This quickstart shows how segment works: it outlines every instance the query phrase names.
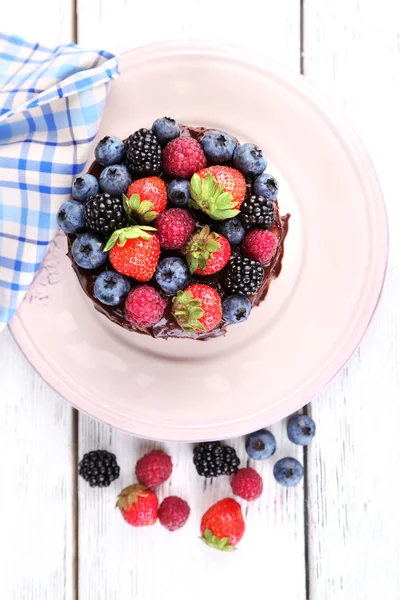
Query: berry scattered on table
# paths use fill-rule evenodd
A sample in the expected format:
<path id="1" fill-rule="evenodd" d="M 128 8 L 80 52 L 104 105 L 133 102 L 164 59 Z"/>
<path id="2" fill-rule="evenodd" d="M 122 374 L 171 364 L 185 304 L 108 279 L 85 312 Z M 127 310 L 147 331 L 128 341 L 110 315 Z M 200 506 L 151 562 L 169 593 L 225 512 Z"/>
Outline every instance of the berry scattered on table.
<path id="1" fill-rule="evenodd" d="M 185 245 L 193 232 L 195 227 L 195 222 L 193 218 L 187 210 L 179 208 L 170 208 L 159 215 L 155 223 L 157 230 L 157 235 L 161 245 L 165 249 L 180 249 Z"/>
<path id="2" fill-rule="evenodd" d="M 228 262 L 231 255 L 231 250 L 230 245 L 227 239 L 218 233 L 210 231 L 210 227 L 207 225 L 190 237 L 182 251 L 186 257 L 190 272 L 201 275 L 211 275 L 223 269 Z"/>
<path id="3" fill-rule="evenodd" d="M 165 210 L 167 203 L 167 190 L 165 182 L 159 177 L 152 176 L 140 179 L 135 181 L 130 185 L 126 196 L 123 197 L 124 207 L 129 217 L 141 223 L 149 223 L 155 220 L 161 212 Z"/>
<path id="4" fill-rule="evenodd" d="M 224 321 L 230 323 L 236 324 L 244 322 L 249 317 L 251 310 L 251 304 L 249 300 L 246 296 L 242 295 L 230 295 L 225 298 L 222 303 L 222 316 Z"/>
<path id="5" fill-rule="evenodd" d="M 261 175 L 267 166 L 267 161 L 261 149 L 257 146 L 250 143 L 246 143 L 236 148 L 233 158 L 234 165 L 243 175 L 255 177 Z"/>
<path id="6" fill-rule="evenodd" d="M 126 192 L 132 181 L 132 178 L 129 171 L 125 165 L 119 164 L 107 166 L 101 173 L 99 179 L 99 184 L 102 191 L 115 196 L 119 196 Z"/>
<path id="7" fill-rule="evenodd" d="M 233 551 L 242 538 L 245 532 L 245 524 L 240 506 L 238 502 L 231 498 L 226 498 L 221 500 L 209 508 L 202 518 L 200 530 L 201 528 L 202 541 L 212 548 L 223 551 Z"/>
<path id="8" fill-rule="evenodd" d="M 262 283 L 264 275 L 264 268 L 258 261 L 239 255 L 232 256 L 228 264 L 224 282 L 226 287 L 231 293 L 236 294 L 252 295 L 256 293 L 260 287 Z"/>
<path id="9" fill-rule="evenodd" d="M 193 453 L 193 461 L 198 474 L 207 478 L 233 474 L 238 470 L 240 464 L 240 460 L 237 455 L 235 449 L 229 446 L 222 445 L 221 442 L 204 442 L 195 446 Z"/>
<path id="10" fill-rule="evenodd" d="M 158 119 L 153 123 L 152 128 L 153 133 L 155 134 L 161 146 L 166 146 L 167 143 L 180 136 L 180 130 L 179 126 L 175 120 L 171 118 L 167 117 L 163 117 Z"/>
<path id="11" fill-rule="evenodd" d="M 78 470 L 81 477 L 88 482 L 91 487 L 107 487 L 120 476 L 120 468 L 117 463 L 115 455 L 104 450 L 97 450 L 85 454 L 79 464 Z"/>
<path id="12" fill-rule="evenodd" d="M 193 284 L 183 291 L 179 291 L 173 300 L 172 312 L 181 328 L 185 331 L 192 333 L 199 333 L 211 331 L 221 322 L 222 314 L 221 300 L 217 291 L 207 285 L 201 284 Z"/>
<path id="13" fill-rule="evenodd" d="M 268 229 L 274 221 L 275 215 L 275 206 L 272 201 L 262 196 L 251 195 L 251 196 L 245 199 L 241 209 L 241 220 L 244 227 L 247 230 L 254 227 Z"/>
<path id="14" fill-rule="evenodd" d="M 125 149 L 124 142 L 120 138 L 113 136 L 106 136 L 100 140 L 95 149 L 95 157 L 98 163 L 103 166 L 107 166 L 116 164 L 121 162 L 125 153 Z"/>
<path id="15" fill-rule="evenodd" d="M 203 211 L 212 218 L 218 221 L 232 218 L 239 214 L 239 209 L 244 200 L 246 192 L 246 182 L 242 174 L 237 170 L 230 167 L 216 165 L 204 169 L 193 175 L 190 185 L 191 204 L 196 209 Z"/>
<path id="16" fill-rule="evenodd" d="M 136 464 L 136 475 L 139 482 L 152 489 L 156 488 L 165 482 L 171 475 L 173 466 L 171 457 L 161 450 L 155 449 L 143 456 Z"/>
<path id="17" fill-rule="evenodd" d="M 125 317 L 127 321 L 139 328 L 145 328 L 150 327 L 159 322 L 163 315 L 166 305 L 166 303 L 157 290 L 148 285 L 143 285 L 132 290 L 127 297 L 125 303 Z"/>
<path id="18" fill-rule="evenodd" d="M 191 178 L 193 174 L 202 169 L 206 166 L 206 159 L 202 147 L 194 138 L 188 137 L 180 137 L 169 142 L 165 148 L 163 155 L 163 166 L 167 173 L 173 177 L 186 179 Z"/>
<path id="19" fill-rule="evenodd" d="M 182 179 L 174 179 L 168 184 L 167 193 L 168 197 L 168 201 L 175 207 L 182 208 L 187 208 L 189 200 L 190 194 L 189 190 L 190 184 L 188 180 Z"/>
<path id="20" fill-rule="evenodd" d="M 83 208 L 85 221 L 88 228 L 108 238 L 114 231 L 127 226 L 127 220 L 122 201 L 120 197 L 110 196 L 107 192 L 90 197 L 85 203 Z"/>
<path id="21" fill-rule="evenodd" d="M 274 476 L 278 483 L 288 487 L 293 486 L 299 483 L 303 476 L 303 466 L 297 459 L 288 457 L 280 460 L 274 465 L 273 472 Z"/>
<path id="22" fill-rule="evenodd" d="M 109 306 L 116 306 L 125 300 L 131 288 L 131 285 L 128 278 L 112 270 L 108 270 L 101 273 L 95 280 L 93 292 L 95 297 L 102 303 Z"/>
<path id="23" fill-rule="evenodd" d="M 181 258 L 175 257 L 166 257 L 159 262 L 155 274 L 155 278 L 158 285 L 164 293 L 171 296 L 176 294 L 179 290 L 183 290 L 189 285 L 191 278 L 187 264 Z"/>
<path id="24" fill-rule="evenodd" d="M 124 275 L 131 277 L 141 282 L 149 281 L 152 277 L 157 266 L 160 254 L 160 244 L 158 239 L 154 234 L 155 228 L 148 226 L 135 226 L 121 229 L 114 232 L 111 236 L 106 245 L 105 250 L 109 252 L 109 258 L 111 263 L 116 270 Z"/>
<path id="25" fill-rule="evenodd" d="M 221 234 L 226 237 L 231 245 L 237 245 L 241 243 L 245 235 L 245 230 L 242 225 L 240 220 L 237 218 L 231 218 L 220 223 L 218 229 Z"/>
<path id="26" fill-rule="evenodd" d="M 225 132 L 216 130 L 212 130 L 205 133 L 201 140 L 201 144 L 204 150 L 204 152 L 208 160 L 215 163 L 226 162 L 232 159 L 233 154 L 236 147 L 236 141 L 231 135 Z"/>
<path id="27" fill-rule="evenodd" d="M 87 270 L 96 269 L 102 266 L 106 263 L 108 257 L 105 251 L 105 244 L 98 234 L 88 232 L 84 232 L 77 237 L 73 242 L 71 250 L 73 258 L 77 265 L 82 268 Z"/>
<path id="28" fill-rule="evenodd" d="M 159 508 L 158 517 L 161 525 L 172 532 L 182 528 L 186 523 L 190 514 L 190 508 L 188 503 L 184 500 L 176 496 L 169 496 L 163 500 Z"/>
<path id="29" fill-rule="evenodd" d="M 59 226 L 65 233 L 74 234 L 85 228 L 85 222 L 83 212 L 83 207 L 80 202 L 73 200 L 68 200 L 62 204 L 57 214 L 57 221 Z"/>
<path id="30" fill-rule="evenodd" d="M 154 133 L 147 129 L 143 128 L 130 135 L 125 144 L 126 155 L 125 158 L 125 163 L 132 173 L 145 176 L 150 175 L 156 175 L 161 171 L 162 153 L 162 149 Z"/>
<path id="31" fill-rule="evenodd" d="M 263 490 L 263 481 L 260 475 L 253 468 L 247 467 L 238 470 L 233 476 L 231 481 L 231 485 L 233 493 L 245 500 L 252 501 L 260 497 Z"/>
<path id="32" fill-rule="evenodd" d="M 119 508 L 122 516 L 127 523 L 135 527 L 150 526 L 156 523 L 158 515 L 158 499 L 154 492 L 142 484 L 134 484 L 122 490 L 117 500 L 116 507 Z"/>
<path id="33" fill-rule="evenodd" d="M 263 429 L 249 435 L 246 440 L 246 451 L 249 457 L 255 460 L 264 460 L 269 458 L 276 452 L 276 441 L 274 436 L 270 431 Z"/>
<path id="34" fill-rule="evenodd" d="M 263 173 L 255 179 L 253 187 L 254 194 L 257 196 L 262 196 L 270 200 L 275 200 L 278 194 L 279 184 L 275 177 L 269 174 Z"/>
<path id="35" fill-rule="evenodd" d="M 75 199 L 83 203 L 89 196 L 97 194 L 99 190 L 99 185 L 96 177 L 90 174 L 85 174 L 76 178 L 74 182 L 72 188 L 72 194 Z"/>
<path id="36" fill-rule="evenodd" d="M 275 256 L 278 245 L 278 239 L 276 235 L 269 230 L 253 229 L 247 233 L 241 248 L 244 255 L 259 262 L 264 266 L 268 265 L 274 256 Z"/>
<path id="37" fill-rule="evenodd" d="M 287 433 L 290 441 L 296 444 L 304 446 L 308 445 L 314 437 L 316 429 L 316 425 L 312 418 L 307 415 L 299 414 L 294 414 L 289 419 L 287 423 Z"/>

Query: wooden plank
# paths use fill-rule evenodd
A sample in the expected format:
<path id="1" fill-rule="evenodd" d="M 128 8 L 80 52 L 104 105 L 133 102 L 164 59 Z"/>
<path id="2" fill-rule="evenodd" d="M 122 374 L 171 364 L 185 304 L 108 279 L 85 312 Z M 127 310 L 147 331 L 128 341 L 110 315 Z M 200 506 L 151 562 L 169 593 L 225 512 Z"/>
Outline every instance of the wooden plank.
<path id="1" fill-rule="evenodd" d="M 74 569 L 73 486 L 72 409 L 65 401 L 49 388 L 33 370 L 16 345 L 7 329 L 0 336 L 0 379 L 1 383 L 0 422 L 0 469 L 3 480 L 3 491 L 0 497 L 0 547 L 3 557 L 0 566 L 1 597 L 8 600 L 74 600 Z M 24 36 L 29 40 L 51 45 L 71 41 L 73 19 L 71 0 L 38 0 L 33 2 L 10 2 L 2 12 L 1 27 L 3 32 Z"/>
<path id="2" fill-rule="evenodd" d="M 400 447 L 398 441 L 398 424 L 400 420 L 399 387 L 400 312 L 400 240 L 394 231 L 391 237 L 391 251 L 386 285 L 378 311 L 360 348 L 349 364 L 321 396 L 312 403 L 312 415 L 317 423 L 318 433 L 308 452 L 308 488 L 310 589 L 312 600 L 360 598 L 367 600 L 385 599 L 396 600 L 400 597 L 400 581 L 398 567 L 400 552 L 400 491 L 396 483 L 397 466 L 400 460 Z M 380 175 L 387 206 L 389 223 L 398 223 L 400 216 L 398 193 L 398 156 L 400 91 L 398 80 L 400 69 L 399 35 L 400 5 L 397 0 L 384 0 L 378 5 L 357 0 L 342 0 L 335 2 L 305 1 L 305 29 L 304 62 L 306 75 L 342 105 L 365 141 Z"/>
<path id="3" fill-rule="evenodd" d="M 121 467 L 121 478 L 106 490 L 92 490 L 83 482 L 79 482 L 79 597 L 83 600 L 151 600 L 170 596 L 178 600 L 199 600 L 208 592 L 213 596 L 238 598 L 248 594 L 248 577 L 260 597 L 268 598 L 272 589 L 283 600 L 305 600 L 305 589 L 303 507 L 303 486 L 285 491 L 274 482 L 272 474 L 272 460 L 258 466 L 264 478 L 265 490 L 262 499 L 246 508 L 248 530 L 240 550 L 228 558 L 206 548 L 197 540 L 201 513 L 215 501 L 230 493 L 230 487 L 226 477 L 206 484 L 196 474 L 192 461 L 192 447 L 184 444 L 165 444 L 161 446 L 171 453 L 175 466 L 172 479 L 161 490 L 161 498 L 172 493 L 180 494 L 188 500 L 192 508 L 191 519 L 184 529 L 171 535 L 158 525 L 151 529 L 139 531 L 129 528 L 114 509 L 115 497 L 120 489 L 134 481 L 134 466 L 138 458 L 154 445 L 120 433 L 81 415 L 79 426 L 79 454 L 98 448 L 109 449 L 116 453 Z M 150 4 L 117 0 L 111 4 L 104 0 L 80 1 L 78 7 L 79 43 L 86 46 L 107 47 L 120 51 L 142 44 L 168 39 L 206 39 L 238 44 L 265 54 L 298 70 L 300 61 L 300 17 L 298 0 L 277 3 L 272 0 L 263 3 L 261 16 L 259 0 L 248 0 L 245 10 L 226 10 L 226 4 L 207 0 L 199 1 L 175 0 Z M 289 454 L 302 458 L 302 452 L 288 443 L 283 424 L 272 427 L 278 441 L 279 451 L 276 458 Z M 245 462 L 245 456 L 243 440 L 238 439 L 233 442 Z M 237 565 L 240 576 L 232 576 Z"/>

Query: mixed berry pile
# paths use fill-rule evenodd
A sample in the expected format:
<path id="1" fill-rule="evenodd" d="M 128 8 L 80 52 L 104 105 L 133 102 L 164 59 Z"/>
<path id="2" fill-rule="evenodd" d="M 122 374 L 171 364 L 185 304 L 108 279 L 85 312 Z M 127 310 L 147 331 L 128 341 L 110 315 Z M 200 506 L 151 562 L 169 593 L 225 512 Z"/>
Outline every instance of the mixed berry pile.
<path id="1" fill-rule="evenodd" d="M 197 138 L 183 134 L 175 120 L 165 117 L 155 121 L 151 130 L 140 129 L 124 140 L 108 136 L 100 141 L 95 150 L 96 168 L 74 180 L 71 199 L 62 205 L 58 214 L 58 224 L 70 237 L 72 258 L 78 269 L 94 273 L 93 297 L 105 307 L 123 307 L 124 320 L 134 328 L 147 331 L 168 315 L 182 331 L 193 337 L 201 337 L 222 324 L 241 323 L 248 318 L 253 304 L 252 300 L 262 286 L 268 268 L 277 256 L 280 241 L 276 226 L 279 216 L 277 201 L 278 184 L 275 178 L 265 173 L 267 161 L 261 149 L 250 143 L 240 144 L 229 133 L 205 129 Z"/>

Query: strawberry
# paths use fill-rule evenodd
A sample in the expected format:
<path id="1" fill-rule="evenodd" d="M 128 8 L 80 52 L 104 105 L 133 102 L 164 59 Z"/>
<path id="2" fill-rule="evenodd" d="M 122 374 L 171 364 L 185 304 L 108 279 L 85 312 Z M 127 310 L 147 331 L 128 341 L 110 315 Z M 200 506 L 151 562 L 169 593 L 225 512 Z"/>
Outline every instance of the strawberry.
<path id="1" fill-rule="evenodd" d="M 104 251 L 109 251 L 109 259 L 115 269 L 121 273 L 142 282 L 149 281 L 152 277 L 157 266 L 160 253 L 160 244 L 158 238 L 151 232 L 156 230 L 152 227 L 140 226 L 134 226 L 121 229 L 116 231 L 112 234 L 105 247 Z"/>
<path id="2" fill-rule="evenodd" d="M 193 175 L 190 185 L 190 194 L 192 199 L 191 203 L 194 208 L 202 210 L 212 218 L 219 221 L 234 217 L 239 213 L 239 209 L 244 200 L 246 192 L 246 182 L 242 174 L 236 169 L 229 167 L 216 165 L 206 168 Z"/>
<path id="3" fill-rule="evenodd" d="M 233 498 L 225 498 L 209 508 L 202 518 L 201 523 L 201 528 L 202 540 L 209 546 L 222 551 L 234 551 L 236 545 L 243 537 L 245 530 L 245 524 L 240 505 Z"/>
<path id="4" fill-rule="evenodd" d="M 161 212 L 165 210 L 167 203 L 167 188 L 165 182 L 158 177 L 153 176 L 140 179 L 132 183 L 128 188 L 127 195 L 123 194 L 123 202 L 126 213 L 134 220 L 143 223 L 151 223 Z"/>
<path id="5" fill-rule="evenodd" d="M 254 260 L 258 261 L 264 266 L 269 264 L 274 256 L 275 256 L 278 245 L 278 239 L 276 235 L 268 230 L 254 229 L 248 232 L 243 241 L 242 246 L 242 251 L 244 255 Z"/>
<path id="6" fill-rule="evenodd" d="M 224 268 L 229 260 L 231 253 L 230 245 L 227 239 L 218 233 L 211 232 L 208 224 L 200 231 L 194 234 L 189 240 L 182 252 L 186 257 L 190 272 L 201 275 L 209 275 L 217 272 Z"/>
<path id="7" fill-rule="evenodd" d="M 214 289 L 209 286 L 201 284 L 193 284 L 183 291 L 179 291 L 173 300 L 173 304 L 172 311 L 178 323 L 183 330 L 191 333 L 202 332 L 208 332 L 217 326 L 220 322 L 222 318 L 222 309 L 220 296 Z"/>
<path id="8" fill-rule="evenodd" d="M 120 509 L 122 516 L 127 523 L 135 527 L 154 525 L 157 521 L 158 509 L 158 499 L 154 492 L 149 489 L 144 485 L 140 484 L 134 484 L 122 490 L 117 500 L 116 507 Z"/>

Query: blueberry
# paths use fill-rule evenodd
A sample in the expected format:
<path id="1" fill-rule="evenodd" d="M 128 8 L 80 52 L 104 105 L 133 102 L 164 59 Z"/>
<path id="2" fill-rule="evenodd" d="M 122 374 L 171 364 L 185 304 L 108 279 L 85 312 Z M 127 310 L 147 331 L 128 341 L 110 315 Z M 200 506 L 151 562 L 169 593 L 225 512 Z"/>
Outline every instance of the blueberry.
<path id="1" fill-rule="evenodd" d="M 261 149 L 255 145 L 250 143 L 247 143 L 237 147 L 234 153 L 234 165 L 243 175 L 254 176 L 261 175 L 267 166 L 267 161 Z"/>
<path id="2" fill-rule="evenodd" d="M 83 205 L 79 202 L 74 200 L 70 200 L 63 203 L 60 208 L 57 215 L 57 221 L 60 228 L 66 233 L 72 234 L 84 229 L 85 223 L 83 213 Z"/>
<path id="3" fill-rule="evenodd" d="M 312 440 L 315 434 L 316 428 L 315 423 L 309 416 L 300 414 L 293 414 L 289 419 L 287 425 L 287 433 L 290 441 L 296 444 L 304 446 L 309 444 Z"/>
<path id="4" fill-rule="evenodd" d="M 190 194 L 189 193 L 189 188 L 190 184 L 189 181 L 182 179 L 174 179 L 168 184 L 167 193 L 168 199 L 171 204 L 176 207 L 183 208 L 187 208 Z"/>
<path id="5" fill-rule="evenodd" d="M 273 472 L 274 476 L 278 483 L 285 486 L 293 486 L 297 484 L 301 479 L 303 475 L 303 465 L 296 459 L 287 457 L 280 460 L 274 465 Z"/>
<path id="6" fill-rule="evenodd" d="M 101 302 L 106 305 L 112 306 L 116 306 L 126 299 L 131 287 L 128 278 L 117 272 L 110 270 L 108 270 L 101 273 L 97 278 L 94 285 L 94 296 Z"/>
<path id="7" fill-rule="evenodd" d="M 278 181 L 273 176 L 269 174 L 263 173 L 255 179 L 253 189 L 255 195 L 264 197 L 272 201 L 277 197 L 279 186 Z"/>
<path id="8" fill-rule="evenodd" d="M 122 161 L 124 155 L 125 149 L 124 142 L 120 138 L 116 137 L 106 136 L 100 140 L 95 149 L 95 157 L 97 161 L 100 165 L 105 166 L 116 164 Z"/>
<path id="9" fill-rule="evenodd" d="M 251 304 L 249 300 L 246 296 L 240 295 L 233 295 L 226 297 L 222 303 L 223 317 L 224 320 L 229 323 L 241 323 L 245 321 L 248 317 L 251 311 Z"/>
<path id="10" fill-rule="evenodd" d="M 242 225 L 240 220 L 237 218 L 233 218 L 221 222 L 219 226 L 219 231 L 223 236 L 227 238 L 231 245 L 237 245 L 241 243 L 245 235 L 245 230 Z"/>
<path id="11" fill-rule="evenodd" d="M 208 160 L 215 162 L 225 162 L 231 160 L 236 146 L 236 140 L 230 135 L 222 131 L 211 130 L 204 135 L 201 141 L 204 152 Z"/>
<path id="12" fill-rule="evenodd" d="M 168 142 L 180 136 L 180 130 L 179 126 L 175 120 L 167 117 L 163 117 L 158 119 L 153 123 L 152 128 L 153 133 L 155 134 L 159 142 L 162 146 L 166 146 Z"/>
<path id="13" fill-rule="evenodd" d="M 112 165 L 105 168 L 100 175 L 99 181 L 101 190 L 113 196 L 119 196 L 126 192 L 132 182 L 132 178 L 128 169 L 125 165 Z"/>
<path id="14" fill-rule="evenodd" d="M 72 188 L 72 194 L 75 199 L 81 202 L 85 201 L 89 196 L 97 194 L 99 190 L 99 186 L 96 177 L 90 174 L 84 174 L 84 175 L 77 177 L 74 182 Z"/>
<path id="15" fill-rule="evenodd" d="M 167 257 L 160 261 L 155 272 L 155 279 L 160 288 L 168 295 L 175 295 L 178 291 L 187 287 L 190 282 L 190 273 L 185 261 L 177 257 Z"/>
<path id="16" fill-rule="evenodd" d="M 263 460 L 269 458 L 275 453 L 276 447 L 276 440 L 272 433 L 267 430 L 263 429 L 249 435 L 246 440 L 246 451 L 250 458 L 257 460 Z"/>
<path id="17" fill-rule="evenodd" d="M 72 245 L 72 255 L 77 265 L 84 269 L 95 269 L 105 264 L 108 257 L 107 253 L 103 252 L 105 244 L 101 238 L 97 234 L 86 232 L 79 235 L 74 241 Z"/>

